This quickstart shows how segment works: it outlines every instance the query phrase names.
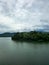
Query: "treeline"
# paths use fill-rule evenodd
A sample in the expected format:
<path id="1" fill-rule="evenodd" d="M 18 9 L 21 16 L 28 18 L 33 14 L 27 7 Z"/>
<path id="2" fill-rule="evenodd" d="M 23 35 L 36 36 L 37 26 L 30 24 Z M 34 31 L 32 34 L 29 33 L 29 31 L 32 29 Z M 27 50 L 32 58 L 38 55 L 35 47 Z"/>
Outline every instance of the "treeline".
<path id="1" fill-rule="evenodd" d="M 49 41 L 49 33 L 45 32 L 40 32 L 33 31 L 29 32 L 20 32 L 22 33 L 18 32 L 13 36 L 12 35 L 12 40 L 16 40 L 29 41 Z"/>

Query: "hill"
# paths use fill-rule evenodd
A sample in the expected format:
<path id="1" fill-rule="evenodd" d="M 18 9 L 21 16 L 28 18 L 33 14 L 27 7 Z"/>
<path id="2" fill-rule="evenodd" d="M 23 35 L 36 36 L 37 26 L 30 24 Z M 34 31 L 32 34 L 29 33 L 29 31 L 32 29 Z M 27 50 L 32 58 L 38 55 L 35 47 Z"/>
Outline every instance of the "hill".
<path id="1" fill-rule="evenodd" d="M 0 37 L 11 37 L 16 33 L 6 33 L 8 32 L 0 34 Z"/>

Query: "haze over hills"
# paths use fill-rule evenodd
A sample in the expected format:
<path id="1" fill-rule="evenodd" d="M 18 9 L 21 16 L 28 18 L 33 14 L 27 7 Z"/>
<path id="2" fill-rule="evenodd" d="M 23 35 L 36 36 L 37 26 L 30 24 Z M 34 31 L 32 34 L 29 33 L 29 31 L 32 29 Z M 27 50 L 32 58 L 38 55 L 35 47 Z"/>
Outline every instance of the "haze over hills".
<path id="1" fill-rule="evenodd" d="M 13 33 L 9 32 L 4 32 L 6 33 L 0 33 L 0 37 L 10 37 L 14 36 L 17 32 L 11 32 Z M 46 30 L 48 29 L 43 30 L 45 29 L 37 29 L 33 31 L 40 32 L 48 32 L 49 33 L 49 31 Z M 25 29 L 22 31 L 19 32 L 30 32 L 32 30 L 28 29 L 29 30 Z"/>

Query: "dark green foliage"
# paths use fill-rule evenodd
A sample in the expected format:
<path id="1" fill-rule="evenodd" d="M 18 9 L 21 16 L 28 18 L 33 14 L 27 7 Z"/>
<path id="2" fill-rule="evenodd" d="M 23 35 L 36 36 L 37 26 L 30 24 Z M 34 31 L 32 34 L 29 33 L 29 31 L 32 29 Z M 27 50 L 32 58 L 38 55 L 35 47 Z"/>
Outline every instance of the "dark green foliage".
<path id="1" fill-rule="evenodd" d="M 49 33 L 45 32 L 40 32 L 32 31 L 30 32 L 23 32 L 19 33 L 19 32 L 15 34 L 12 38 L 14 40 L 21 40 L 24 41 L 22 40 L 27 41 L 49 41 Z"/>

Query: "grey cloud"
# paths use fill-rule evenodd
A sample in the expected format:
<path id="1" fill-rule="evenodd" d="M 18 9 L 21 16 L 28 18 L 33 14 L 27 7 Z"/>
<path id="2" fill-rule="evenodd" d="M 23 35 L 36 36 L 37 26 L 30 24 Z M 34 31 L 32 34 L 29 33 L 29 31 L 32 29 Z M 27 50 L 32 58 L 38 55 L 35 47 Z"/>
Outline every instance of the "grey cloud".
<path id="1" fill-rule="evenodd" d="M 9 27 L 2 24 L 0 24 L 0 28 L 5 29 L 3 28 L 9 29 Z"/>
<path id="2" fill-rule="evenodd" d="M 2 8 L 2 10 L 0 12 L 4 14 L 5 15 L 9 16 L 12 15 L 14 11 L 16 6 L 14 5 L 16 5 L 16 1 L 18 0 L 12 0 L 14 1 L 10 0 L 9 1 L 5 0 L 7 1 L 3 0 L 5 1 L 1 0 L 0 3 L 0 8 Z M 10 3 L 10 1 L 11 1 L 11 2 Z"/>
<path id="3" fill-rule="evenodd" d="M 28 30 L 31 30 L 29 29 L 33 30 L 32 24 L 34 26 L 35 25 L 34 29 L 36 27 L 38 28 L 35 29 L 39 28 L 43 28 L 41 29 L 44 30 L 48 29 L 49 31 L 49 0 L 33 0 L 35 1 L 31 0 L 0 0 L 0 13 L 5 16 L 11 17 L 14 21 L 13 22 L 17 24 L 18 22 L 21 23 L 23 22 L 26 23 L 30 24 L 30 26 Z M 9 25 L 5 26 L 0 24 L 0 28 L 3 28 L 7 29 L 5 28 L 10 29 L 8 26 L 9 26 Z M 10 24 L 10 22 L 8 23 Z M 40 24 L 41 24 L 42 25 L 40 25 Z M 37 25 L 37 26 L 36 26 L 36 25 Z M 39 26 L 38 26 L 38 25 L 39 25 Z"/>
<path id="4" fill-rule="evenodd" d="M 38 25 L 34 27 L 36 27 L 36 29 L 34 30 L 38 31 L 49 32 L 49 25 Z"/>

